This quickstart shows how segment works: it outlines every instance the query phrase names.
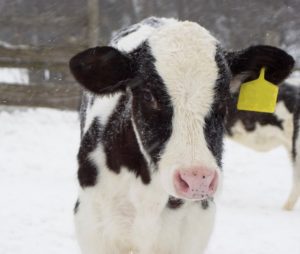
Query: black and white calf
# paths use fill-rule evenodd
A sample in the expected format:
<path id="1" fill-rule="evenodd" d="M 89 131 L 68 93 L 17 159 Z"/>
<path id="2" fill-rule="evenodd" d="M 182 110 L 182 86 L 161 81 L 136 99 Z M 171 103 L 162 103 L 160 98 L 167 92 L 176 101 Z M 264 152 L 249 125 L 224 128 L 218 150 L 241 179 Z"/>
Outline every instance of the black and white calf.
<path id="1" fill-rule="evenodd" d="M 252 112 L 240 111 L 236 109 L 238 95 L 234 94 L 232 99 L 228 105 L 228 114 L 226 117 L 226 129 L 228 136 L 234 140 L 258 151 L 268 151 L 280 145 L 285 146 L 289 153 L 293 163 L 293 184 L 290 195 L 284 206 L 285 209 L 292 210 L 300 196 L 300 139 L 299 134 L 300 106 L 299 87 L 294 86 L 284 83 L 279 88 L 279 94 L 276 109 L 274 114 Z"/>
<path id="2" fill-rule="evenodd" d="M 244 79 L 256 78 L 262 66 L 266 67 L 266 78 L 275 83 L 279 83 L 287 77 L 293 66 L 294 60 L 282 50 L 266 46 L 255 46 L 239 52 L 226 52 L 214 37 L 200 25 L 192 22 L 182 22 L 172 19 L 149 18 L 136 25 L 120 31 L 109 47 L 98 47 L 86 50 L 73 57 L 70 62 L 70 68 L 77 81 L 86 89 L 81 108 L 81 120 L 82 136 L 78 159 L 79 166 L 78 175 L 80 190 L 78 201 L 75 207 L 76 229 L 82 252 L 86 254 L 124 254 L 130 252 L 144 254 L 200 254 L 205 249 L 213 227 L 215 206 L 213 198 L 221 184 L 222 148 L 224 129 L 224 118 L 230 93 L 229 89 L 232 78 L 236 82 L 241 73 Z"/>

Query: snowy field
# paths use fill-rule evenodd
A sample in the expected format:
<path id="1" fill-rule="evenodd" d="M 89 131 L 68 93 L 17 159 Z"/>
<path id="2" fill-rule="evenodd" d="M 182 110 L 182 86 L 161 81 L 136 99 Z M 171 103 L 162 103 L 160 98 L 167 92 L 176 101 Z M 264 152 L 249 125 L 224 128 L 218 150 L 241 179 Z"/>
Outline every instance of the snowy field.
<path id="1" fill-rule="evenodd" d="M 64 112 L 46 109 L 24 111 L 20 110 L 10 113 L 4 111 L 0 112 L 0 196 L 1 203 L 0 216 L 0 254 L 79 254 L 73 231 L 72 212 L 77 193 L 76 170 L 76 157 L 79 141 L 79 125 L 76 113 Z M 218 206 L 216 226 L 207 254 L 300 254 L 300 203 L 292 213 L 280 210 L 288 194 L 291 183 L 291 166 L 286 152 L 282 147 L 267 153 L 257 153 L 227 140 L 224 162 L 225 179 L 222 196 Z"/>

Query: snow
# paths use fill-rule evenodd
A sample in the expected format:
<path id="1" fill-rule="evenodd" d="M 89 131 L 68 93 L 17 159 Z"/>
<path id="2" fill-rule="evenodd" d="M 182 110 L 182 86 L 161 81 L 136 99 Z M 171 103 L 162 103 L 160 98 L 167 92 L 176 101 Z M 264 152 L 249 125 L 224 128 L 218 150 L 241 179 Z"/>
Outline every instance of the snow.
<path id="1" fill-rule="evenodd" d="M 29 73 L 28 69 L 24 68 L 6 67 L 1 67 L 0 70 L 0 83 L 13 84 L 28 85 L 29 83 Z M 30 46 L 24 45 L 14 45 L 7 42 L 3 41 L 0 40 L 0 47 L 6 48 L 9 49 L 28 49 L 29 47 Z"/>
<path id="2" fill-rule="evenodd" d="M 28 69 L 24 68 L 14 68 L 6 67 L 4 68 L 0 68 L 0 83 L 13 84 L 23 84 L 28 85 L 29 83 L 29 73 Z"/>
<path id="3" fill-rule="evenodd" d="M 299 71 L 294 71 L 286 81 L 289 84 L 297 86 L 300 86 L 300 71 L 298 70 Z"/>
<path id="4" fill-rule="evenodd" d="M 18 45 L 14 45 L 9 43 L 5 41 L 0 40 L 0 47 L 3 47 L 9 49 L 27 49 L 30 47 L 27 45 L 20 44 Z"/>
<path id="5" fill-rule="evenodd" d="M 79 143 L 79 135 L 77 115 L 73 113 L 42 109 L 37 110 L 19 111 L 12 113 L 2 111 L 0 115 L 0 198 L 1 202 L 0 217 L 0 254 L 8 254 L 59 253 L 79 253 L 74 240 L 72 210 L 76 199 L 77 189 L 75 173 L 76 169 L 76 155 Z"/>
<path id="6" fill-rule="evenodd" d="M 300 254 L 300 204 L 297 204 L 296 208 L 293 212 L 288 212 L 281 209 L 288 195 L 290 189 L 292 177 L 292 168 L 287 151 L 282 147 L 278 148 L 266 153 L 262 153 L 254 151 L 231 141 L 227 140 L 224 162 L 224 183 L 222 195 L 218 207 L 218 211 L 215 230 L 209 249 L 208 254 L 218 254 L 222 249 L 222 254 L 280 254 L 284 253 L 295 254 Z"/>
<path id="7" fill-rule="evenodd" d="M 77 114 L 73 112 L 68 112 L 46 109 L 37 109 L 23 110 L 19 109 L 11 112 L 0 111 L 0 198 L 1 202 L 0 217 L 0 254 L 30 254 L 34 253 L 53 254 L 69 253 L 78 254 L 79 250 L 74 235 L 72 212 L 77 193 L 76 170 L 76 155 L 79 144 L 79 124 Z M 288 194 L 291 183 L 291 166 L 286 151 L 281 147 L 267 153 L 259 153 L 227 140 L 224 162 L 224 180 L 223 193 L 218 204 L 218 210 L 215 231 L 206 254 L 280 254 L 284 253 L 295 254 L 300 254 L 300 201 L 293 212 L 284 212 L 281 208 Z"/>

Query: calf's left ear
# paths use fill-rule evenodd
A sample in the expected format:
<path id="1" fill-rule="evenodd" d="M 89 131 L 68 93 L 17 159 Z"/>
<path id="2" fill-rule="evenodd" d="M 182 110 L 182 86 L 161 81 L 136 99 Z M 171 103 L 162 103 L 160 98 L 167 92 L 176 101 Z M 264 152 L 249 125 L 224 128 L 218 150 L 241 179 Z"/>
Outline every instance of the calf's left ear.
<path id="1" fill-rule="evenodd" d="M 71 72 L 74 76 L 77 81 L 84 87 L 89 90 L 97 94 L 104 94 L 111 93 L 122 90 L 125 90 L 125 86 L 124 82 L 134 76 L 131 66 L 131 62 L 128 56 L 116 49 L 112 47 L 104 46 L 106 47 L 99 47 L 91 48 L 77 54 L 70 60 L 69 65 Z"/>
<path id="2" fill-rule="evenodd" d="M 291 72 L 294 65 L 294 58 L 284 51 L 280 49 L 275 47 L 262 45 L 257 46 L 252 46 L 244 50 L 233 52 L 226 52 L 225 56 L 232 73 L 232 77 L 231 88 L 232 91 L 238 91 L 240 84 L 246 81 L 253 80 L 259 77 L 261 68 L 265 67 L 266 71 L 265 75 L 265 79 L 274 84 L 279 84 L 285 80 Z"/>

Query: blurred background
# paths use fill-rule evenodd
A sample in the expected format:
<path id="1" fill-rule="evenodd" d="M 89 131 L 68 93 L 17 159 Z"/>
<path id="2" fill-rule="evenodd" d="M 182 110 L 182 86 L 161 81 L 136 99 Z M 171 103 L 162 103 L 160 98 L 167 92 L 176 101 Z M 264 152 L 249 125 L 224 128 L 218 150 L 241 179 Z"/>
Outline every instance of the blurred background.
<path id="1" fill-rule="evenodd" d="M 263 43 L 284 48 L 298 60 L 296 69 L 300 69 L 300 0 L 254 0 L 250 1 L 230 0 L 89 0 L 0 0 L 0 105 L 7 105 L 39 107 L 37 106 L 67 109 L 77 109 L 80 95 L 80 88 L 76 85 L 68 70 L 68 60 L 77 52 L 91 46 L 108 44 L 111 37 L 118 29 L 135 23 L 149 16 L 160 16 L 171 17 L 198 22 L 212 32 L 223 44 L 227 49 L 239 49 L 254 44 Z"/>
<path id="2" fill-rule="evenodd" d="M 121 28 L 137 22 L 148 16 L 163 16 L 196 21 L 211 31 L 226 48 L 236 50 L 255 44 L 262 43 L 280 47 L 286 50 L 296 58 L 296 68 L 289 81 L 300 86 L 300 50 L 300 0 L 122 0 L 0 0 L 0 198 L 1 202 L 0 217 L 0 254 L 26 254 L 30 253 L 57 254 L 66 253 L 79 254 L 73 227 L 73 209 L 78 194 L 76 157 L 79 147 L 80 137 L 78 116 L 77 112 L 81 90 L 69 73 L 68 62 L 71 57 L 81 50 L 98 45 L 106 45 L 114 33 Z M 266 153 L 259 153 L 232 142 L 226 141 L 224 163 L 224 183 L 223 192 L 218 207 L 216 226 L 207 254 L 234 254 L 300 254 L 299 232 L 300 226 L 299 205 L 291 212 L 282 211 L 281 206 L 287 198 L 292 178 L 292 168 L 287 151 L 282 147 Z"/>

